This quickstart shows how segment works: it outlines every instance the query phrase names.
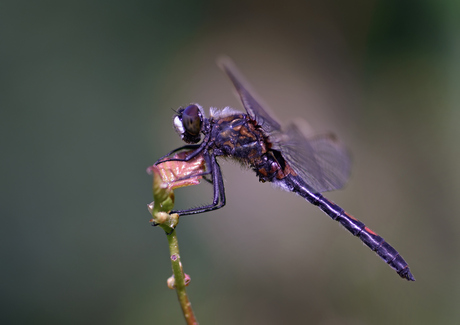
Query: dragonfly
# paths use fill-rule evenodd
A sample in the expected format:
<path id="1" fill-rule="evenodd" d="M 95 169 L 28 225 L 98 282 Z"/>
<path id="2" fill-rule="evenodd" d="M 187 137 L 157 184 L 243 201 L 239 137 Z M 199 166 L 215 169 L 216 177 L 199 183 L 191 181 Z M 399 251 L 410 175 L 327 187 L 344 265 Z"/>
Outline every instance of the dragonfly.
<path id="1" fill-rule="evenodd" d="M 219 110 L 211 108 L 210 118 L 205 117 L 204 110 L 199 104 L 193 103 L 185 107 L 180 107 L 173 118 L 173 125 L 175 130 L 186 144 L 172 151 L 158 160 L 155 165 L 162 164 L 169 161 L 177 161 L 188 162 L 198 158 L 204 160 L 207 171 L 200 174 L 213 186 L 213 200 L 211 204 L 171 212 L 183 216 L 207 212 L 223 208 L 226 202 L 224 184 L 221 169 L 216 157 L 230 158 L 245 165 L 255 172 L 260 182 L 269 182 L 284 190 L 295 193 L 320 209 L 359 239 L 379 256 L 404 279 L 415 281 L 407 263 L 399 253 L 380 236 L 332 201 L 324 197 L 321 193 L 342 188 L 349 178 L 351 164 L 347 149 L 332 135 L 305 136 L 300 127 L 294 122 L 283 128 L 252 90 L 246 80 L 228 57 L 219 60 L 219 65 L 229 78 L 241 100 L 245 113 L 229 108 Z M 172 155 L 178 152 L 188 152 L 179 158 Z"/>

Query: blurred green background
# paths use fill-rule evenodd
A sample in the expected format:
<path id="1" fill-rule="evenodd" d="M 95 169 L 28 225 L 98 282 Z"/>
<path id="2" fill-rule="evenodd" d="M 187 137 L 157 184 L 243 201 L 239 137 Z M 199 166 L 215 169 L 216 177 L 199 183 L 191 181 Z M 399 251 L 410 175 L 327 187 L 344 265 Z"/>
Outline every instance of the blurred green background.
<path id="1" fill-rule="evenodd" d="M 185 271 L 193 277 L 188 292 L 200 324 L 458 324 L 460 320 L 460 220 L 458 202 L 460 195 L 460 59 L 460 3 L 453 1 L 258 1 L 213 2 L 209 1 L 1 1 L 0 6 L 0 83 L 1 131 L 0 322 L 6 324 L 184 324 L 175 293 L 165 286 L 171 271 L 166 237 L 161 229 L 150 227 L 147 205 L 151 200 L 151 178 L 144 169 L 165 153 L 182 144 L 171 125 L 172 109 L 195 101 L 205 106 L 242 108 L 224 74 L 216 67 L 215 60 L 220 53 L 229 55 L 282 122 L 302 116 L 319 133 L 333 131 L 346 143 L 353 156 L 353 174 L 346 189 L 326 195 L 368 225 L 399 250 L 410 265 L 417 282 L 404 281 L 367 248 L 318 209 L 295 196 L 258 183 L 256 175 L 230 162 L 221 162 L 226 184 L 228 204 L 223 210 L 182 219 L 178 231 Z M 177 208 L 209 203 L 211 190 L 208 185 L 176 191 Z"/>

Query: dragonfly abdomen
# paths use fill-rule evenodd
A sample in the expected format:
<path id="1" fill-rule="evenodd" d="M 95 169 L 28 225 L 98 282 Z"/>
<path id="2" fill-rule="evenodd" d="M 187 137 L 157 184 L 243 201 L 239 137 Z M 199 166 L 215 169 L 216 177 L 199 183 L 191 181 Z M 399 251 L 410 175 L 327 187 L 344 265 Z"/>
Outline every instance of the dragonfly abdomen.
<path id="1" fill-rule="evenodd" d="M 407 263 L 397 251 L 380 236 L 373 231 L 360 221 L 349 214 L 340 207 L 320 194 L 314 192 L 299 178 L 295 176 L 289 176 L 284 180 L 291 183 L 292 191 L 303 197 L 309 202 L 319 207 L 324 212 L 334 220 L 338 221 L 341 225 L 358 238 L 367 246 L 376 253 L 391 267 L 402 277 L 410 281 L 416 281 L 411 273 Z"/>

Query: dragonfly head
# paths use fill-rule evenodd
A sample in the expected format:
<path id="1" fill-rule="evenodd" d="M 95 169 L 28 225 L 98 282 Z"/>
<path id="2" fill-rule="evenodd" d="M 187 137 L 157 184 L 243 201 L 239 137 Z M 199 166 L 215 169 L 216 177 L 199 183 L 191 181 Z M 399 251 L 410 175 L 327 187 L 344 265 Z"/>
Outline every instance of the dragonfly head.
<path id="1" fill-rule="evenodd" d="M 176 114 L 173 119 L 173 124 L 176 131 L 181 137 L 184 142 L 193 144 L 197 143 L 202 139 L 200 134 L 202 130 L 203 120 L 203 111 L 202 107 L 196 104 L 191 104 L 185 108 L 179 108 Z"/>

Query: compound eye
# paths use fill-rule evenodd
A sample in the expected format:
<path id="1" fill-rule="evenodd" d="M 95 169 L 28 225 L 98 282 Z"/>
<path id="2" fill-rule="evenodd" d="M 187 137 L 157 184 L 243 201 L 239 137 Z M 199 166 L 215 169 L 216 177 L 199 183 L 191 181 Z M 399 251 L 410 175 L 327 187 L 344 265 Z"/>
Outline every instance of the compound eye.
<path id="1" fill-rule="evenodd" d="M 197 136 L 200 133 L 202 125 L 202 117 L 201 112 L 197 105 L 192 104 L 185 108 L 183 112 L 182 113 L 182 122 L 183 126 L 187 133 L 188 133 L 193 136 Z"/>

